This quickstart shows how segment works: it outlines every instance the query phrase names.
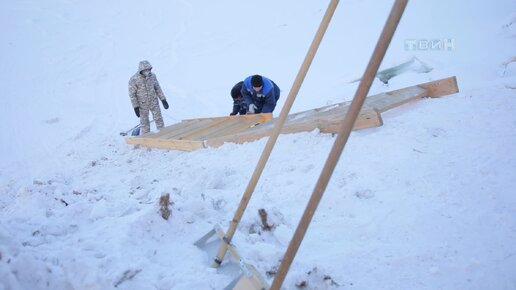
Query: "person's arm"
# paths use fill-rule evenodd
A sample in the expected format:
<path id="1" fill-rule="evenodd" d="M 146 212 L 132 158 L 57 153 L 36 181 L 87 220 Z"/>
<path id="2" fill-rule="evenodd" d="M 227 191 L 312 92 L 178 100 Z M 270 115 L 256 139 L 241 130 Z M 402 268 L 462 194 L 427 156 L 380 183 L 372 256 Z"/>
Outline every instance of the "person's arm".
<path id="1" fill-rule="evenodd" d="M 167 109 L 169 108 L 169 105 L 165 97 L 157 79 L 155 75 L 153 75 L 153 84 L 155 91 L 162 103 L 164 108 Z"/>
<path id="2" fill-rule="evenodd" d="M 231 113 L 230 114 L 230 115 L 234 115 L 238 114 L 240 109 L 240 105 L 239 105 L 238 101 L 234 100 L 233 105 L 233 109 Z"/>
<path id="3" fill-rule="evenodd" d="M 137 96 L 137 89 L 136 84 L 133 78 L 131 78 L 128 84 L 128 87 L 129 97 L 133 108 L 139 107 Z"/>
<path id="4" fill-rule="evenodd" d="M 157 79 L 155 75 L 153 73 L 153 85 L 156 93 L 161 101 L 164 101 L 166 98 L 163 92 Z"/>
<path id="5" fill-rule="evenodd" d="M 246 105 L 245 105 L 247 112 L 249 109 L 249 107 L 248 106 L 252 104 L 254 105 L 253 99 L 252 96 L 248 90 L 247 89 L 245 81 L 244 84 L 242 86 L 241 93 L 243 97 L 244 101 Z"/>
<path id="6" fill-rule="evenodd" d="M 272 113 L 276 105 L 276 98 L 274 90 L 272 88 L 269 93 L 265 95 L 265 101 L 262 108 L 262 113 Z"/>
<path id="7" fill-rule="evenodd" d="M 140 117 L 139 105 L 137 97 L 137 87 L 134 79 L 132 78 L 131 78 L 128 84 L 129 97 L 133 108 L 135 113 L 137 117 Z"/>

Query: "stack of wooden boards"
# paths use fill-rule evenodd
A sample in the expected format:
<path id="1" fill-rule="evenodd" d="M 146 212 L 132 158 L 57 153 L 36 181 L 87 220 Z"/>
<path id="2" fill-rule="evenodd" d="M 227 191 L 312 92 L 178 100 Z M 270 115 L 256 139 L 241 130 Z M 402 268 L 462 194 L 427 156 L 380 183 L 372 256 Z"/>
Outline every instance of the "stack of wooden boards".
<path id="1" fill-rule="evenodd" d="M 242 143 L 256 140 L 270 135 L 277 119 L 273 119 L 272 114 L 255 114 L 249 115 L 192 119 L 186 120 L 166 127 L 155 133 L 150 133 L 136 137 L 126 137 L 126 143 L 150 147 L 191 151 L 202 148 L 222 146 L 225 142 Z M 459 92 L 455 76 L 367 97 L 359 116 L 354 126 L 355 130 L 380 126 L 383 124 L 381 113 L 409 102 L 427 97 L 434 98 Z M 311 131 L 317 128 L 324 133 L 336 133 L 349 107 L 350 102 L 331 105 L 289 115 L 282 130 L 282 134 Z"/>

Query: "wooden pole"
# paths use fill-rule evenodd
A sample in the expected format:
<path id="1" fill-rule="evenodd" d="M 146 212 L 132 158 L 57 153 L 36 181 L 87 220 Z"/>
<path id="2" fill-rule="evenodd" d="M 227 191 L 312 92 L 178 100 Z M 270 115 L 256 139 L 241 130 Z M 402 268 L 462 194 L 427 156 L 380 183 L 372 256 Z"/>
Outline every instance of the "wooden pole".
<path id="1" fill-rule="evenodd" d="M 371 58 L 348 111 L 342 123 L 333 146 L 306 208 L 284 256 L 270 290 L 279 290 L 287 274 L 291 264 L 297 252 L 319 203 L 325 190 L 351 132 L 354 123 L 358 115 L 379 67 L 407 4 L 408 0 L 396 0 L 384 27 Z"/>
<path id="2" fill-rule="evenodd" d="M 256 187 L 257 183 L 270 156 L 272 150 L 280 133 L 304 79 L 311 64 L 337 6 L 339 0 L 332 0 L 329 5 L 313 40 L 308 52 L 298 73 L 278 119 L 264 149 L 257 165 L 245 191 L 238 208 L 231 222 L 227 232 L 213 262 L 212 267 L 218 267 L 222 262 L 228 247 L 228 245 L 231 241 L 242 216 Z"/>

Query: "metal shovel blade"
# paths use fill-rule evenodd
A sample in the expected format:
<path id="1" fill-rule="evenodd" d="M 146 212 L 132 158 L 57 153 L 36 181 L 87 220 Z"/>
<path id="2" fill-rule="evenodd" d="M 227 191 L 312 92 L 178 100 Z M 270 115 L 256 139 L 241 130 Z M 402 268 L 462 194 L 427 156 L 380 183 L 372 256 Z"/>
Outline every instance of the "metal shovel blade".
<path id="1" fill-rule="evenodd" d="M 230 283 L 222 290 L 264 290 L 269 288 L 266 282 L 252 265 L 245 263 L 237 251 L 235 246 L 232 244 L 228 244 L 228 250 L 224 258 L 224 262 L 217 269 L 218 273 L 234 277 L 237 277 Z M 194 245 L 207 252 L 210 258 L 215 258 L 216 253 L 223 241 L 225 234 L 224 230 L 217 223 L 214 228 L 194 243 Z"/>
<path id="2" fill-rule="evenodd" d="M 225 234 L 224 230 L 219 226 L 221 225 L 216 224 L 213 229 L 206 234 L 193 244 L 207 253 L 211 263 L 216 255 L 217 251 L 223 242 L 223 238 Z M 224 262 L 218 268 L 218 273 L 225 274 L 232 276 L 236 276 L 241 272 L 238 265 L 240 258 L 234 246 L 230 245 L 231 251 L 228 250 L 224 258 Z"/>

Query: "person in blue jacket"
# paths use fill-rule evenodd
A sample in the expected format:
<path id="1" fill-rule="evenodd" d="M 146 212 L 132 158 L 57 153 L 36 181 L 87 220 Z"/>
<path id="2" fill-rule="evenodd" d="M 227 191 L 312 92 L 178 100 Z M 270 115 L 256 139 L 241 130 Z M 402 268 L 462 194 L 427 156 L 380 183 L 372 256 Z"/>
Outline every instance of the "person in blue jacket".
<path id="1" fill-rule="evenodd" d="M 274 111 L 277 102 L 280 96 L 280 90 L 278 86 L 271 80 L 265 77 L 258 75 L 248 76 L 243 82 L 243 85 L 241 91 L 242 95 L 247 106 L 247 113 L 253 114 L 264 113 L 270 113 Z"/>
<path id="2" fill-rule="evenodd" d="M 239 114 L 241 115 L 245 115 L 247 111 L 247 106 L 243 98 L 241 91 L 243 85 L 243 81 L 240 81 L 232 88 L 230 93 L 232 98 L 233 98 L 233 109 L 230 115 L 235 115 Z"/>

